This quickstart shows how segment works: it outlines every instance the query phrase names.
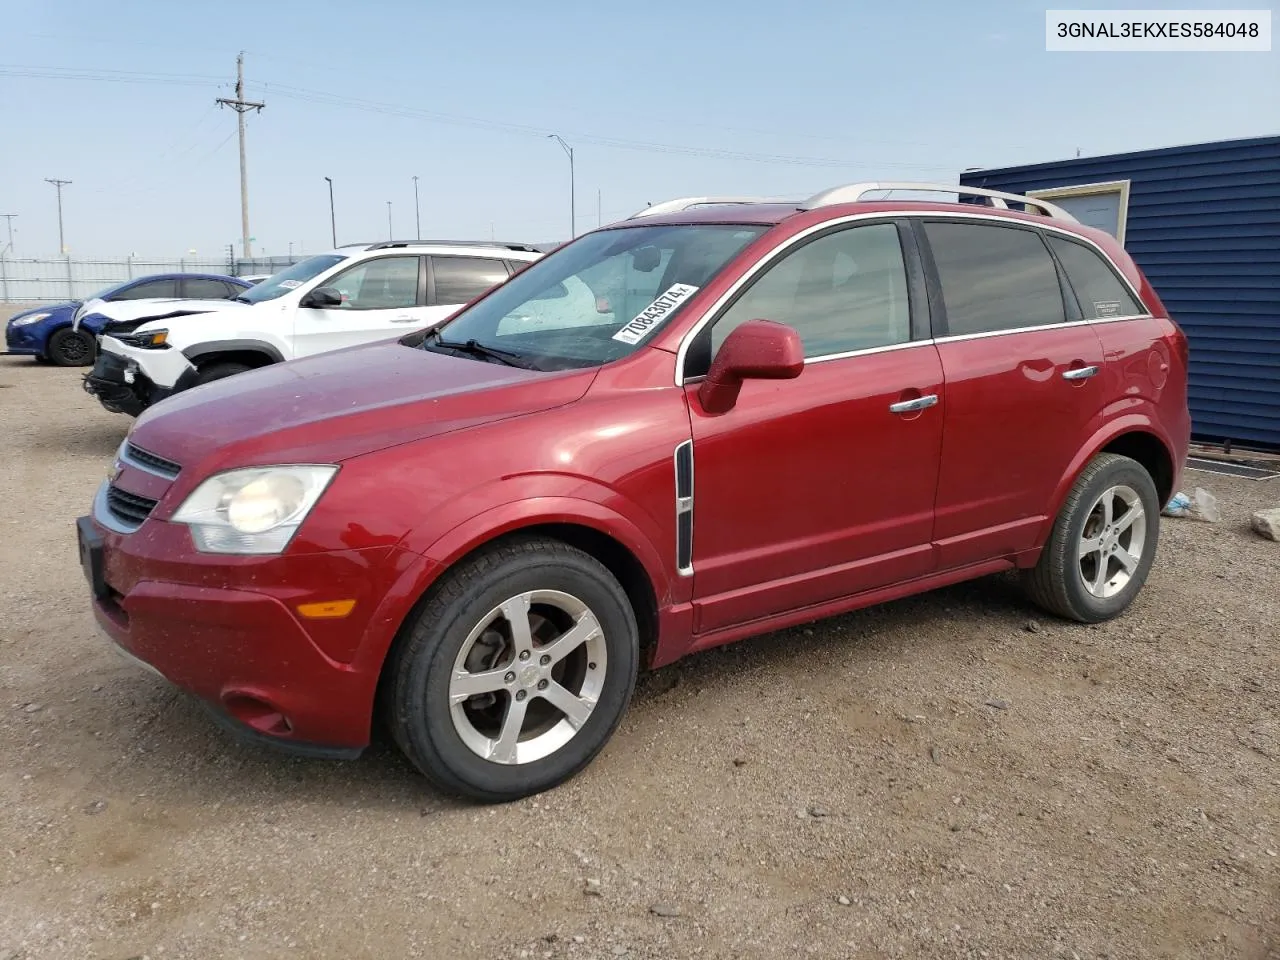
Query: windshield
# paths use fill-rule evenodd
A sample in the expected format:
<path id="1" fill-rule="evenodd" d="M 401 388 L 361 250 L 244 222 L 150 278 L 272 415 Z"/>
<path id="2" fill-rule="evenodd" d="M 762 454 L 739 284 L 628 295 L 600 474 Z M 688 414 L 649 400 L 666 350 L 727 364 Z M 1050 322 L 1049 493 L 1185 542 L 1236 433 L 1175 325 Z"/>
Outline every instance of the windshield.
<path id="1" fill-rule="evenodd" d="M 82 303 L 97 299 L 106 299 L 121 289 L 135 282 L 131 280 L 127 280 L 114 283 L 109 286 L 102 289 L 81 301 Z"/>
<path id="2" fill-rule="evenodd" d="M 256 303 L 270 300 L 283 296 L 347 258 L 340 254 L 323 254 L 310 257 L 279 272 L 242 292 L 236 299 L 241 302 Z"/>
<path id="3" fill-rule="evenodd" d="M 717 275 L 736 254 L 768 228 L 760 226 L 698 224 L 617 228 L 591 234 L 530 265 L 478 303 L 462 312 L 419 345 L 425 350 L 457 352 L 493 360 L 495 352 L 522 366 L 545 370 L 598 366 L 634 352 L 677 312 L 680 306 Z"/>

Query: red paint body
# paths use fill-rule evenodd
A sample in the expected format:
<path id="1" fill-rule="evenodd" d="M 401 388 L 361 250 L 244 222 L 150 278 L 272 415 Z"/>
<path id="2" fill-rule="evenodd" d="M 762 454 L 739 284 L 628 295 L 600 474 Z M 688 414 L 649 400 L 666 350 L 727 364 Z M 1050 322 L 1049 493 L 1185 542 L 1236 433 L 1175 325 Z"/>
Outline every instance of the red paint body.
<path id="1" fill-rule="evenodd" d="M 1176 482 L 1188 442 L 1185 341 L 1148 284 L 1115 240 L 1083 227 L 1076 230 L 1103 248 L 1136 286 L 1153 317 L 957 340 L 927 339 L 875 353 L 807 364 L 796 379 L 745 380 L 725 412 L 704 410 L 697 383 L 675 385 L 678 345 L 714 301 L 766 253 L 810 226 L 859 214 L 974 213 L 969 205 L 862 203 L 797 213 L 788 206 L 695 211 L 652 221 L 773 223 L 635 354 L 596 369 L 541 373 L 428 352 L 389 342 L 272 366 L 177 395 L 139 418 L 130 441 L 183 467 L 175 482 L 126 466 L 114 485 L 161 501 L 137 533 L 119 534 L 99 524 L 111 599 L 93 604 L 100 624 L 118 644 L 191 692 L 280 740 L 358 749 L 368 742 L 374 694 L 390 645 L 422 595 L 457 559 L 512 530 L 550 524 L 589 528 L 625 549 L 649 583 L 655 608 L 654 666 L 729 640 L 1011 567 L 1033 565 L 1067 491 L 1087 460 L 1116 439 L 1140 433 L 1168 457 L 1165 487 Z M 209 475 L 234 466 L 337 462 L 340 470 L 284 554 L 268 558 L 198 554 L 185 526 L 167 522 L 184 498 Z M 676 570 L 673 449 L 692 437 L 696 469 L 692 576 Z M 346 618 L 307 620 L 294 611 L 299 603 L 356 599 Z M 889 413 L 888 404 L 937 393 L 939 404 L 906 417 Z M 256 719 L 235 707 L 245 695 L 272 705 L 282 718 Z M 1095 363 L 1103 374 L 1079 383 L 1063 380 L 1062 371 Z"/>

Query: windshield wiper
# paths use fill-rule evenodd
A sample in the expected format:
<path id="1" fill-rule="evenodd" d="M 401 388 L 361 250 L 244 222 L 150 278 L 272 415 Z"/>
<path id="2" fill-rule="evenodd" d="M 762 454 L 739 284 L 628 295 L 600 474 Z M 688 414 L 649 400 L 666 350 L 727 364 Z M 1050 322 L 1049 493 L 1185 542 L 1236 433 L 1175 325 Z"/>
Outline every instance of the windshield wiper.
<path id="1" fill-rule="evenodd" d="M 464 342 L 445 341 L 438 333 L 433 331 L 431 337 L 435 345 L 480 357 L 492 359 L 509 366 L 527 369 L 534 369 L 526 357 L 519 354 L 487 346 L 474 339 L 469 339 Z"/>

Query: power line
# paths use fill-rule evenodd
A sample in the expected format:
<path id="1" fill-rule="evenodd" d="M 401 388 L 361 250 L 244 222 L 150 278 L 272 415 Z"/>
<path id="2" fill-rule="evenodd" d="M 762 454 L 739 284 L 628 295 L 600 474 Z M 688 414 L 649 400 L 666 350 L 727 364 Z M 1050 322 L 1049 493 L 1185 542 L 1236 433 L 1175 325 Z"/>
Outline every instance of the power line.
<path id="1" fill-rule="evenodd" d="M 235 99 L 217 98 L 216 103 L 230 107 L 237 112 L 239 140 L 241 209 L 242 221 L 242 244 L 243 256 L 247 259 L 251 257 L 251 241 L 249 223 L 246 160 L 245 139 L 245 114 L 250 110 L 261 111 L 266 104 L 259 101 L 248 101 L 244 99 L 243 51 L 237 57 L 237 79 L 235 89 Z"/>

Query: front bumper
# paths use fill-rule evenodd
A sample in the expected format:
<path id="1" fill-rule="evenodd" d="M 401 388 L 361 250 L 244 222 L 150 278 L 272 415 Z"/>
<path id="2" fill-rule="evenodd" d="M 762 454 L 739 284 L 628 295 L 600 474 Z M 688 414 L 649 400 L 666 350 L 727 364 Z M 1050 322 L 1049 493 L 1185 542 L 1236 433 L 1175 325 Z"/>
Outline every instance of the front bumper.
<path id="1" fill-rule="evenodd" d="M 99 338 L 99 351 L 93 370 L 83 378 L 83 389 L 98 398 L 107 410 L 136 416 L 148 407 L 194 383 L 196 369 L 178 349 L 144 349 L 129 346 L 108 335 Z"/>
<path id="2" fill-rule="evenodd" d="M 77 520 L 81 560 L 93 597 L 93 611 L 100 628 L 125 652 L 212 708 L 221 722 L 254 739 L 311 755 L 352 756 L 367 745 L 381 658 L 363 657 L 369 637 L 385 626 L 377 614 L 383 600 L 403 571 L 422 558 L 394 547 L 250 557 L 201 554 L 194 550 L 187 527 L 149 518 L 133 533 L 122 532 L 106 511 L 101 491 L 92 516 Z M 345 618 L 308 620 L 296 612 L 298 604 L 355 598 L 356 606 Z"/>
<path id="3" fill-rule="evenodd" d="M 40 330 L 40 324 L 22 325 L 15 325 L 11 323 L 6 326 L 6 353 L 13 355 L 27 355 L 38 356 L 43 355 L 45 346 L 45 338 Z"/>

